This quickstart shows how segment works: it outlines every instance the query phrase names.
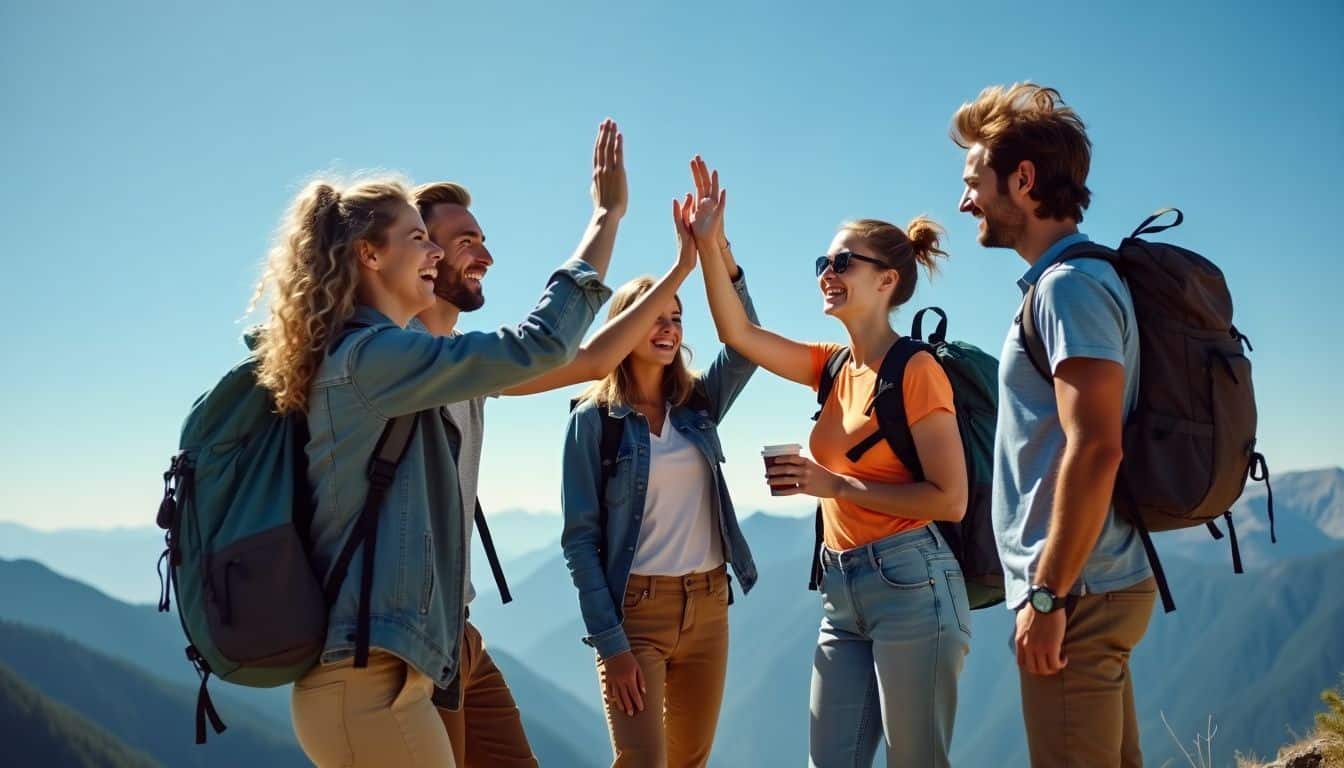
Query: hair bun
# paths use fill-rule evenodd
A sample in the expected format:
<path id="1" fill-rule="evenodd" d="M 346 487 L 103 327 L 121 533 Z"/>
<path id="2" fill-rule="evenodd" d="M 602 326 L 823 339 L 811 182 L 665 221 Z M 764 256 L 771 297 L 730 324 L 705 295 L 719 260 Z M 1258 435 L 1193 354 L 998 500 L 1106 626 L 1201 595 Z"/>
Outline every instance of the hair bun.
<path id="1" fill-rule="evenodd" d="M 946 232 L 941 226 L 931 219 L 922 215 L 916 217 L 910 221 L 906 228 L 906 234 L 912 244 L 914 257 L 932 276 L 937 270 L 937 258 L 945 258 L 949 255 L 940 248 L 941 237 Z"/>

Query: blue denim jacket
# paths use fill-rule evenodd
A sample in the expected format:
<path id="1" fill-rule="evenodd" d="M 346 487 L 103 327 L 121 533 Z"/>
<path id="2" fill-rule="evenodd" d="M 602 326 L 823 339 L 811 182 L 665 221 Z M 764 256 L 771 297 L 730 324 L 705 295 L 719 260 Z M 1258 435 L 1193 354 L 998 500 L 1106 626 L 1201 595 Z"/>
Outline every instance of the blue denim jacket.
<path id="1" fill-rule="evenodd" d="M 402 329 L 372 307 L 358 306 L 353 322 L 369 325 L 339 339 L 316 371 L 309 401 L 309 479 L 317 499 L 311 534 L 314 564 L 325 579 L 340 548 L 351 533 L 369 489 L 367 470 L 374 447 L 388 419 L 421 411 L 413 438 L 396 472 L 378 520 L 371 613 L 370 646 L 392 652 L 445 688 L 455 679 L 463 621 L 463 599 L 466 561 L 464 513 L 455 459 L 461 439 L 440 406 L 497 391 L 571 360 L 595 313 L 610 293 L 589 265 L 576 260 L 567 263 L 551 277 L 537 306 L 521 325 L 439 338 L 414 328 Z M 331 609 L 322 662 L 334 662 L 352 656 L 363 550 L 352 560 L 348 577 Z"/>
<path id="2" fill-rule="evenodd" d="M 586 401 L 574 409 L 569 420 L 563 454 L 562 504 L 565 522 L 562 537 L 564 555 L 579 596 L 580 609 L 589 635 L 583 639 L 604 659 L 630 649 L 622 624 L 622 600 L 639 537 L 650 468 L 650 438 L 647 420 L 627 405 L 613 405 L 609 417 L 623 420 L 623 434 L 614 471 L 606 487 L 607 516 L 606 529 L 601 531 L 597 496 L 601 477 L 600 445 L 602 429 L 600 412 L 594 401 Z M 716 428 L 756 368 L 755 364 L 726 346 L 699 379 L 711 406 L 708 411 L 695 411 L 683 405 L 671 408 L 667 421 L 701 451 L 712 469 L 720 532 L 726 556 L 746 593 L 757 579 L 756 568 L 739 526 L 720 465 L 725 460 Z M 757 317 L 741 275 L 734 285 L 754 323 Z M 609 556 L 604 569 L 598 543 L 602 541 Z"/>

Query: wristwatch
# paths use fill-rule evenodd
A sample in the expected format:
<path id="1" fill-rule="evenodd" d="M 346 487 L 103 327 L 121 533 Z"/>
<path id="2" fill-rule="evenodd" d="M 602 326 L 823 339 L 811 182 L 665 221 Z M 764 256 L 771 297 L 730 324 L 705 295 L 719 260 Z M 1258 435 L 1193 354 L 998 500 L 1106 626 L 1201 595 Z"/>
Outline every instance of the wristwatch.
<path id="1" fill-rule="evenodd" d="M 1044 585 L 1032 585 L 1029 590 L 1029 602 L 1032 608 L 1039 613 L 1050 613 L 1063 606 L 1062 602 L 1050 588 Z"/>

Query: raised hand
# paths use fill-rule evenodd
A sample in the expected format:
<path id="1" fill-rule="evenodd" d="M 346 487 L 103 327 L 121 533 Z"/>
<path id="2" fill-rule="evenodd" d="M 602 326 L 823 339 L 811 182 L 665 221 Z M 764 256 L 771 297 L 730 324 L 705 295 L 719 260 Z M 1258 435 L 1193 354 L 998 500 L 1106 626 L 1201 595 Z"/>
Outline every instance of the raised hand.
<path id="1" fill-rule="evenodd" d="M 672 204 L 672 211 L 678 246 L 677 266 L 688 273 L 695 268 L 698 257 L 698 251 L 691 226 L 690 219 L 694 206 L 694 199 L 692 193 L 688 193 L 683 200 L 673 199 Z"/>
<path id="2" fill-rule="evenodd" d="M 608 118 L 600 125 L 593 152 L 593 177 L 591 192 L 595 210 L 604 210 L 618 218 L 625 214 L 628 202 L 628 188 L 623 153 L 623 137 L 615 121 Z"/>
<path id="3" fill-rule="evenodd" d="M 691 170 L 696 189 L 696 201 L 711 198 L 718 200 L 718 214 L 715 227 L 712 233 L 714 243 L 721 246 L 727 243 L 725 232 L 723 210 L 724 194 L 719 191 L 717 170 L 712 171 L 698 154 L 691 162 Z"/>

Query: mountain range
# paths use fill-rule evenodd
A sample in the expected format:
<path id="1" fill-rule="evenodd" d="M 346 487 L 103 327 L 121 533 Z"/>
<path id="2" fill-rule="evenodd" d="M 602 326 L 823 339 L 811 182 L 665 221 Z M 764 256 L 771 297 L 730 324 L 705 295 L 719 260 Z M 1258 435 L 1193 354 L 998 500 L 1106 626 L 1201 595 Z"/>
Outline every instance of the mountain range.
<path id="1" fill-rule="evenodd" d="M 1247 574 L 1231 574 L 1226 542 L 1212 542 L 1202 528 L 1158 537 L 1179 609 L 1173 614 L 1154 613 L 1148 634 L 1133 658 L 1133 668 L 1147 762 L 1183 761 L 1161 718 L 1187 743 L 1211 715 L 1219 728 L 1215 746 L 1224 757 L 1237 750 L 1265 755 L 1310 725 L 1319 692 L 1344 672 L 1344 601 L 1335 600 L 1330 587 L 1344 581 L 1344 469 L 1287 474 L 1273 481 L 1278 544 L 1269 545 L 1264 488 L 1252 486 L 1233 510 Z M 304 764 L 289 728 L 287 691 L 246 689 L 212 683 L 212 693 L 231 730 L 201 749 L 190 744 L 196 675 L 182 658 L 183 639 L 175 618 L 146 605 L 129 605 L 32 561 L 0 561 L 0 665 L 8 665 L 13 681 L 0 676 L 0 706 L 12 706 L 41 720 L 88 731 L 91 740 L 112 744 L 120 761 L 69 764 L 140 765 L 151 759 L 170 765 L 220 765 L 237 742 L 277 751 L 258 765 Z M 510 683 L 543 766 L 603 765 L 609 753 L 591 651 L 578 640 L 584 634 L 570 577 L 554 542 L 538 548 L 538 539 L 559 534 L 559 518 L 503 511 L 490 518 L 498 544 L 526 525 L 525 546 L 500 547 L 516 601 L 501 607 L 485 569 L 471 614 Z M 742 522 L 761 575 L 755 590 L 744 596 L 736 584 L 728 681 L 712 766 L 795 765 L 806 753 L 807 691 L 820 608 L 804 582 L 813 530 L 811 520 L 757 514 Z M 953 756 L 956 765 L 1018 765 L 1026 762 L 1017 695 L 1017 672 L 1008 649 L 1011 615 L 1000 607 L 972 613 L 973 649 L 963 673 Z M 20 551 L 9 526 L 0 529 L 0 552 L 43 558 L 31 548 L 77 552 L 71 539 L 98 550 L 96 532 L 51 532 L 28 538 L 29 551 Z M 154 740 L 140 724 L 115 712 L 114 695 L 159 707 L 166 744 Z M 80 695 L 100 705 L 81 709 L 73 670 L 82 670 L 98 687 Z M 121 568 L 134 551 L 123 530 L 105 540 L 103 551 L 124 549 Z M 111 559 L 89 570 L 92 584 L 114 583 Z M 149 560 L 151 564 L 158 542 L 147 537 Z"/>

